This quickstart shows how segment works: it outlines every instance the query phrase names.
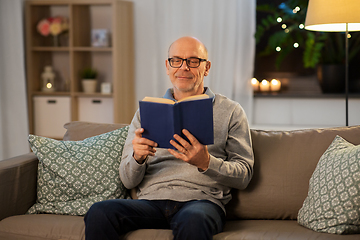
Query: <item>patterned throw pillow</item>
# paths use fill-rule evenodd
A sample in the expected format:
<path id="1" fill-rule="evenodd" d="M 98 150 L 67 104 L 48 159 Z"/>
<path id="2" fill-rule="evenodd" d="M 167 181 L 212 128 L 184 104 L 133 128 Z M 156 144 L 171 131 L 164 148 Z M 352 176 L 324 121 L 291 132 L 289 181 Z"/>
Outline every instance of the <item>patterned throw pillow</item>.
<path id="1" fill-rule="evenodd" d="M 360 233 L 360 145 L 355 146 L 337 135 L 336 137 L 320 159 L 314 172 L 309 182 L 309 186 L 308 195 L 298 213 L 298 223 L 312 230 L 321 232 L 341 234 L 349 234 Z"/>
<path id="2" fill-rule="evenodd" d="M 39 159 L 38 170 L 37 193 L 37 201 L 28 211 L 29 214 L 38 213 L 50 213 L 57 214 L 78 215 L 82 216 L 86 213 L 93 203 L 109 199 L 122 198 L 129 198 L 128 192 L 120 180 L 118 168 L 120 163 L 123 148 L 128 132 L 128 126 L 107 133 L 85 139 L 82 141 L 60 141 L 39 136 L 29 135 L 29 141 L 33 151 Z"/>

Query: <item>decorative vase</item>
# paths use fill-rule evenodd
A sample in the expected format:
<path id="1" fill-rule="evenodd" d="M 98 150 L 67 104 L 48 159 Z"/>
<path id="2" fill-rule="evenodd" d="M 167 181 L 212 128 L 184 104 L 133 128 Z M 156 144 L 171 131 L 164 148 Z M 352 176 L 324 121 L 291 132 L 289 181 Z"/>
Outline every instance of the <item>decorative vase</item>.
<path id="1" fill-rule="evenodd" d="M 343 93 L 345 89 L 345 65 L 333 64 L 326 65 L 322 64 L 324 65 L 319 65 L 317 69 L 317 77 L 320 83 L 321 88 L 323 93 Z"/>
<path id="2" fill-rule="evenodd" d="M 41 75 L 42 81 L 42 91 L 45 92 L 54 92 L 55 90 L 55 74 L 52 69 L 52 66 L 46 66 L 44 67 L 44 71 Z"/>
<path id="3" fill-rule="evenodd" d="M 96 91 L 97 84 L 97 80 L 95 79 L 84 79 L 83 78 L 82 83 L 83 92 L 88 93 L 95 93 Z"/>

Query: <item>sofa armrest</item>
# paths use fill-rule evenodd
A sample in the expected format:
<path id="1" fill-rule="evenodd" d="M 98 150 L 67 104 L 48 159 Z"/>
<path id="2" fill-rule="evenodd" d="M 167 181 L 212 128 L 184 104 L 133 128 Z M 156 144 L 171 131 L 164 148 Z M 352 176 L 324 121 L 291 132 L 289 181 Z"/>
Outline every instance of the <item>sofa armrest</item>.
<path id="1" fill-rule="evenodd" d="M 37 178 L 37 172 L 38 158 L 32 153 L 22 155 L 0 161 L 0 220 L 1 220 L 9 216 L 23 214 L 34 204 L 36 200 Z"/>

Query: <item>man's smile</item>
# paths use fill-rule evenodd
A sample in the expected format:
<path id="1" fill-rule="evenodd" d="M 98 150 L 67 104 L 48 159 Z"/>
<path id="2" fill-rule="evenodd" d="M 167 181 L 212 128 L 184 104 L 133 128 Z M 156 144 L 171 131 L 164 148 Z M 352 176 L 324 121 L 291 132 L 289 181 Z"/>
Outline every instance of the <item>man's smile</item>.
<path id="1" fill-rule="evenodd" d="M 194 77 L 190 76 L 175 76 L 179 79 L 191 79 Z"/>

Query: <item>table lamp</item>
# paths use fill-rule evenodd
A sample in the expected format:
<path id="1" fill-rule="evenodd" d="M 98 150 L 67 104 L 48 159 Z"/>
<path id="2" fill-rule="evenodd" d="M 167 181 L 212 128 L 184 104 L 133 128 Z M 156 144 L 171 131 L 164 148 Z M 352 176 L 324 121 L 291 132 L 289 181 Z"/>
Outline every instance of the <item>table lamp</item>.
<path id="1" fill-rule="evenodd" d="M 348 60 L 348 32 L 353 31 L 360 31 L 360 0 L 309 0 L 306 17 L 305 24 L 305 29 L 313 31 L 328 32 L 345 32 L 345 75 L 345 89 L 346 111 L 346 126 L 348 126 L 348 84 L 349 79 Z"/>

